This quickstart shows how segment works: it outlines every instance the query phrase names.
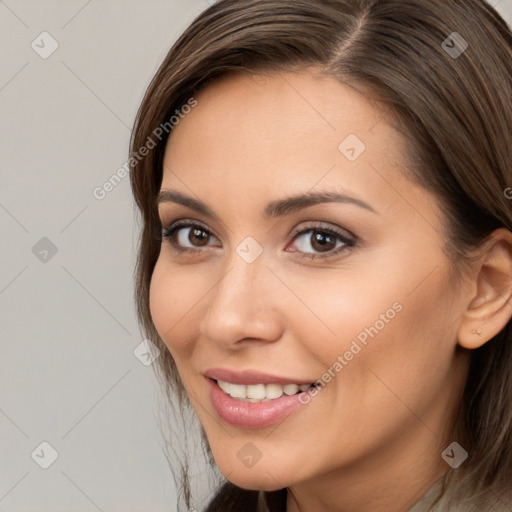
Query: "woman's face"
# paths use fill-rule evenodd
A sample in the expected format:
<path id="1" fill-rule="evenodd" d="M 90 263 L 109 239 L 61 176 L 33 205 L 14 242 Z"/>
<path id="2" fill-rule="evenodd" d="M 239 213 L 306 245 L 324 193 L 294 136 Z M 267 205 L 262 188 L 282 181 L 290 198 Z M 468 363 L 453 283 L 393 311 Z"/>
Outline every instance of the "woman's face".
<path id="1" fill-rule="evenodd" d="M 450 286 L 451 263 L 443 251 L 442 217 L 434 196 L 404 176 L 406 141 L 384 121 L 384 113 L 353 89 L 330 78 L 303 72 L 266 76 L 230 76 L 212 84 L 195 97 L 199 103 L 174 129 L 166 150 L 159 214 L 164 228 L 168 228 L 152 278 L 150 293 L 151 314 L 158 332 L 175 359 L 184 386 L 207 435 L 215 459 L 224 476 L 241 487 L 268 490 L 315 482 L 321 486 L 335 476 L 386 473 L 388 479 L 405 468 L 410 472 L 440 469 L 441 453 L 450 440 L 445 438 L 466 375 L 467 361 L 456 349 L 456 335 L 464 302 L 463 286 Z M 299 391 L 306 388 L 317 381 L 318 390 Z"/>

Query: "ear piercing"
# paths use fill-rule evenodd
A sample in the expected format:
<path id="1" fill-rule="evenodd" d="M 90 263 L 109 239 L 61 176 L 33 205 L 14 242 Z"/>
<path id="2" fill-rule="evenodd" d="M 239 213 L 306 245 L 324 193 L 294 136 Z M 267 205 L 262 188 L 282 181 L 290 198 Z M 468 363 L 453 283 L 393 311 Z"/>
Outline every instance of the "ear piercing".
<path id="1" fill-rule="evenodd" d="M 480 336 L 482 335 L 482 331 L 480 329 L 476 328 L 472 329 L 472 334 L 476 334 L 476 335 Z"/>

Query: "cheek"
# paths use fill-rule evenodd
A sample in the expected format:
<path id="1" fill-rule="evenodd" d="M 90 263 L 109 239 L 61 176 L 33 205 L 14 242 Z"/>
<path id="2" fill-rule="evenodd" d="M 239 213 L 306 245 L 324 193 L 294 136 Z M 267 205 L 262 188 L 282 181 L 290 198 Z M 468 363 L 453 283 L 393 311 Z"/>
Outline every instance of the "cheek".
<path id="1" fill-rule="evenodd" d="M 303 298 L 311 311 L 297 306 L 294 321 L 289 317 L 288 325 L 295 330 L 294 337 L 305 344 L 309 353 L 324 366 L 325 379 L 336 383 L 330 387 L 332 400 L 342 400 L 346 403 L 366 403 L 366 410 L 379 411 L 393 400 L 391 389 L 397 392 L 404 401 L 421 404 L 421 394 L 430 390 L 432 394 L 449 376 L 456 342 L 456 298 L 452 292 L 447 291 L 448 269 L 441 261 L 410 262 L 387 258 L 388 262 L 367 267 L 363 277 L 361 272 L 346 270 L 340 280 L 331 277 L 322 279 L 317 275 L 314 283 L 308 279 L 292 282 L 294 291 Z M 288 314 L 292 314 L 292 308 L 287 308 Z M 356 417 L 361 411 L 353 410 Z M 347 400 L 357 396 L 358 400 Z"/>
<path id="2" fill-rule="evenodd" d="M 178 271 L 165 263 L 164 258 L 160 257 L 155 267 L 150 284 L 149 298 L 151 315 L 155 326 L 161 338 L 175 358 L 179 359 L 182 352 L 187 350 L 188 339 L 192 337 L 191 326 L 195 325 L 191 320 L 194 314 L 194 308 L 200 300 L 202 288 L 199 284 L 199 276 L 195 273 L 187 273 Z M 188 331 L 186 336 L 184 330 Z"/>
<path id="3" fill-rule="evenodd" d="M 326 367 L 330 367 L 337 359 L 338 355 L 342 355 L 347 351 L 353 351 L 347 355 L 350 360 L 360 359 L 365 353 L 377 349 L 374 345 L 380 340 L 379 345 L 382 349 L 385 343 L 392 343 L 393 324 L 400 324 L 404 315 L 403 308 L 408 288 L 403 275 L 399 276 L 399 271 L 389 267 L 383 273 L 384 264 L 377 263 L 361 269 L 349 264 L 342 269 L 299 276 L 288 275 L 284 278 L 302 302 L 296 301 L 292 296 L 287 302 L 287 306 L 284 312 L 288 320 L 287 325 L 294 333 L 294 340 L 308 345 L 308 351 L 322 362 Z"/>
<path id="4" fill-rule="evenodd" d="M 391 288 L 385 286 L 376 291 L 367 308 L 372 314 L 365 314 L 363 323 L 351 321 L 349 340 L 354 340 L 361 349 L 350 363 L 350 379 L 344 380 L 348 393 L 353 396 L 358 395 L 363 410 L 372 411 L 382 418 L 382 427 L 387 423 L 392 429 L 401 415 L 409 416 L 409 407 L 421 417 L 430 408 L 445 386 L 450 385 L 456 344 L 456 314 L 450 303 L 454 299 L 446 290 L 447 275 L 439 268 L 416 289 L 409 284 L 416 279 L 407 279 L 402 285 Z M 354 299 L 348 308 L 353 308 L 353 317 L 357 307 L 364 306 Z M 347 317 L 351 318 L 349 309 Z"/>

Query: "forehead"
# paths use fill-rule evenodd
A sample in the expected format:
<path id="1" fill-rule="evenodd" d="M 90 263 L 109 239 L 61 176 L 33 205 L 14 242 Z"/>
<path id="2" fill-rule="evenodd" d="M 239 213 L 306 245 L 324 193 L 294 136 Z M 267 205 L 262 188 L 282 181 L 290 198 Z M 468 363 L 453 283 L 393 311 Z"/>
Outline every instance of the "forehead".
<path id="1" fill-rule="evenodd" d="M 303 141 L 326 137 L 328 144 L 340 142 L 349 134 L 354 134 L 364 141 L 373 136 L 373 131 L 380 123 L 379 138 L 387 137 L 396 138 L 397 134 L 382 122 L 387 108 L 345 84 L 313 70 L 259 75 L 244 73 L 232 73 L 218 79 L 197 94 L 198 106 L 173 131 L 168 144 L 169 149 L 174 149 L 183 138 L 188 138 L 191 132 L 201 134 L 205 150 L 211 141 L 218 143 L 227 136 L 234 140 L 257 143 L 264 143 L 266 147 L 286 143 L 286 147 L 298 149 Z"/>
<path id="2" fill-rule="evenodd" d="M 282 197 L 284 191 L 288 194 L 300 193 L 321 185 L 323 189 L 333 187 L 352 190 L 356 195 L 380 202 L 383 206 L 394 207 L 399 189 L 408 188 L 405 193 L 412 194 L 413 183 L 403 175 L 406 164 L 404 156 L 409 143 L 385 121 L 386 108 L 347 85 L 313 71 L 264 75 L 232 74 L 218 79 L 195 95 L 198 104 L 173 130 L 166 149 L 162 188 L 170 187 L 193 193 L 206 201 L 222 192 L 224 204 L 240 206 L 241 199 L 247 205 Z"/>

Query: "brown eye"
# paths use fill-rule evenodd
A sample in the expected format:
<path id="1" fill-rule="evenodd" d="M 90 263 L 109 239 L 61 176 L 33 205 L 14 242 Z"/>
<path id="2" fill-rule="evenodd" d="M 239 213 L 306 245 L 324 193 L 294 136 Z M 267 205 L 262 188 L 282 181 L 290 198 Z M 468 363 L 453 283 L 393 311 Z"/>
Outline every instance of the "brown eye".
<path id="1" fill-rule="evenodd" d="M 210 234 L 205 230 L 201 228 L 187 228 L 190 229 L 188 237 L 188 241 L 193 245 L 198 246 L 203 246 L 207 245 L 210 238 Z"/>
<path id="2" fill-rule="evenodd" d="M 325 258 L 339 254 L 343 251 L 355 246 L 355 241 L 342 231 L 338 231 L 333 228 L 320 226 L 308 228 L 296 230 L 292 245 L 293 247 L 292 252 L 303 253 L 300 255 L 311 258 Z"/>
<path id="3" fill-rule="evenodd" d="M 313 231 L 310 237 L 310 244 L 312 248 L 319 252 L 327 252 L 336 248 L 336 238 L 330 234 L 320 231 Z"/>
<path id="4" fill-rule="evenodd" d="M 199 224 L 183 221 L 162 229 L 162 240 L 167 239 L 177 251 L 184 251 L 188 250 L 192 251 L 211 246 L 221 247 L 219 240 L 206 228 Z"/>

